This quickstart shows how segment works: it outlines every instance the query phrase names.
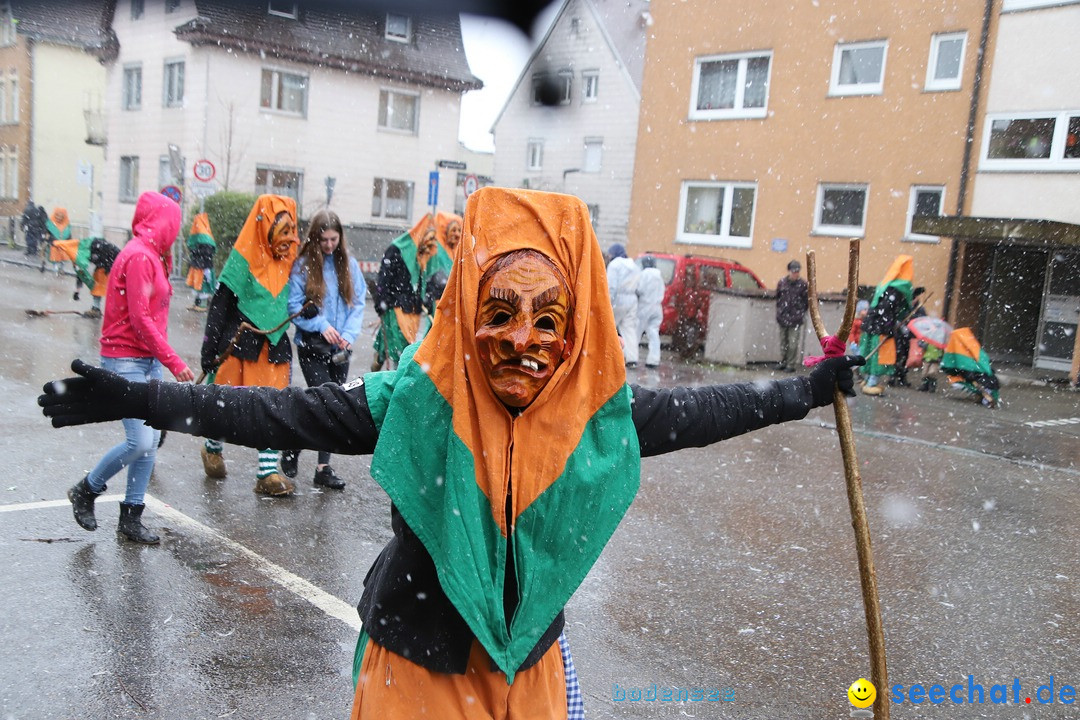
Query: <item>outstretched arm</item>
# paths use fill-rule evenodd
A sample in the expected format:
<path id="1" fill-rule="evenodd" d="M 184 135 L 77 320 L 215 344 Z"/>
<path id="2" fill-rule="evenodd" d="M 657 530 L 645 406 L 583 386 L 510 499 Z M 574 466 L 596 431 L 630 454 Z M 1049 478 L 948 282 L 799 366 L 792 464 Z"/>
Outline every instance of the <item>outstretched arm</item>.
<path id="1" fill-rule="evenodd" d="M 60 427 L 128 418 L 144 419 L 155 428 L 191 434 L 256 448 L 309 449 L 344 454 L 365 454 L 373 451 L 379 433 L 368 409 L 366 396 L 362 384 L 350 389 L 331 384 L 306 389 L 296 388 L 240 387 L 195 385 L 166 382 L 134 383 L 108 371 L 75 360 L 71 367 L 79 376 L 45 384 L 38 402 L 55 427 Z"/>
<path id="2" fill-rule="evenodd" d="M 771 425 L 805 417 L 810 409 L 832 403 L 833 387 L 838 387 L 847 395 L 854 396 L 852 367 L 864 364 L 865 360 L 858 356 L 826 358 L 808 375 L 773 381 L 665 389 L 653 389 L 634 386 L 632 414 L 643 458 L 691 447 L 701 447 Z"/>

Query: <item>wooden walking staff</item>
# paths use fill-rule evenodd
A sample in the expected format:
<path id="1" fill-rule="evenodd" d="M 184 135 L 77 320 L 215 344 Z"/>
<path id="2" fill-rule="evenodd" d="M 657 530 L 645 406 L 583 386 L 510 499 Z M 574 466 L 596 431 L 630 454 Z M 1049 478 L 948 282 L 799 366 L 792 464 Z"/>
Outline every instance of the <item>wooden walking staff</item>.
<path id="1" fill-rule="evenodd" d="M 871 664 L 871 681 L 877 690 L 874 708 L 875 717 L 884 720 L 889 719 L 888 687 L 884 637 L 871 542 L 852 430 L 850 412 L 845 396 L 839 389 L 835 389 L 833 406 L 844 466 L 849 505 L 855 537 L 860 579 L 863 597 Z M 848 284 L 844 316 L 836 337 L 845 348 L 854 318 L 857 295 L 859 262 L 859 240 L 851 240 L 849 251 Z M 817 299 L 815 254 L 812 250 L 806 253 L 809 309 L 814 329 L 819 339 L 823 340 L 827 334 L 820 315 Z"/>

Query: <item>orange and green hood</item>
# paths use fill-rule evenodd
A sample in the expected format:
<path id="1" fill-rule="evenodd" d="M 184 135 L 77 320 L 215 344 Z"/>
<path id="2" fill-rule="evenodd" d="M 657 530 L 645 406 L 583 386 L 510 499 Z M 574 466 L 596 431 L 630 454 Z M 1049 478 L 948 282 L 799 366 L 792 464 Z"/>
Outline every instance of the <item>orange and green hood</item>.
<path id="1" fill-rule="evenodd" d="M 199 213 L 193 219 L 191 227 L 187 239 L 187 245 L 190 250 L 194 250 L 196 246 L 203 245 L 216 246 L 210 227 L 209 220 L 207 213 Z"/>
<path id="2" fill-rule="evenodd" d="M 948 375 L 957 377 L 972 391 L 976 390 L 974 383 L 978 383 L 988 391 L 996 401 L 999 397 L 1000 384 L 992 368 L 990 358 L 975 337 L 970 328 L 956 328 L 950 335 L 940 364 L 941 370 Z"/>
<path id="3" fill-rule="evenodd" d="M 438 243 L 437 253 L 429 259 L 425 272 L 425 278 L 429 278 L 440 271 L 448 275 L 453 265 L 454 252 L 446 244 L 447 233 L 450 225 L 454 223 L 463 224 L 463 218 L 455 214 L 439 211 L 435 217 L 436 238 Z"/>
<path id="4" fill-rule="evenodd" d="M 381 430 L 371 466 L 372 476 L 386 491 L 434 560 L 441 586 L 487 652 L 512 681 L 515 672 L 587 574 L 632 501 L 639 485 L 640 455 L 620 348 L 607 292 L 605 267 L 584 203 L 573 196 L 489 187 L 471 194 L 466 210 L 463 237 L 432 327 L 421 344 L 406 350 L 396 371 L 366 376 L 367 401 Z M 515 416 L 492 393 L 480 363 L 475 340 L 479 279 L 498 256 L 519 249 L 536 249 L 555 263 L 567 280 L 573 304 L 569 352 L 535 402 Z M 507 619 L 502 600 L 510 552 L 520 598 L 513 616 Z"/>
<path id="5" fill-rule="evenodd" d="M 905 255 L 901 255 L 896 257 L 886 272 L 882 280 L 878 285 L 871 302 L 871 307 L 876 307 L 882 295 L 891 287 L 896 289 L 903 294 L 907 301 L 909 308 L 913 300 L 912 296 L 913 282 L 913 257 Z"/>
<path id="6" fill-rule="evenodd" d="M 261 195 L 256 201 L 221 272 L 220 282 L 229 287 L 238 299 L 239 310 L 261 330 L 268 330 L 280 324 L 288 318 L 288 278 L 298 250 L 293 244 L 285 258 L 275 259 L 271 251 L 269 237 L 276 215 L 285 211 L 296 222 L 296 205 L 292 198 L 274 195 Z M 271 344 L 276 344 L 288 328 L 284 327 L 267 336 Z"/>
<path id="7" fill-rule="evenodd" d="M 46 226 L 53 238 L 61 240 L 71 239 L 70 220 L 68 214 L 65 208 L 61 207 L 55 207 L 46 222 Z"/>

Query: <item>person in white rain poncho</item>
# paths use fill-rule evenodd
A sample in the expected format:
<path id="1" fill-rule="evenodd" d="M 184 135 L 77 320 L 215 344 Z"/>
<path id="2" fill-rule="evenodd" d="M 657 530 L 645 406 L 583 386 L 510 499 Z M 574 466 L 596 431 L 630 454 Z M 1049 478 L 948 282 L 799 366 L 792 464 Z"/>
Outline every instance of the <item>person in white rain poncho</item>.
<path id="1" fill-rule="evenodd" d="M 636 264 L 628 258 L 623 245 L 616 243 L 610 246 L 608 254 L 611 259 L 607 267 L 608 287 L 618 333 L 622 340 L 624 360 L 627 367 L 636 367 L 639 355 L 638 303 L 637 288 L 640 275 L 640 270 Z"/>
<path id="2" fill-rule="evenodd" d="M 655 258 L 646 254 L 640 260 L 642 269 L 638 283 L 637 293 L 638 311 L 638 333 L 645 333 L 648 345 L 646 360 L 646 366 L 651 368 L 658 366 L 660 359 L 660 327 L 663 315 L 662 303 L 665 291 L 665 284 L 660 270 L 656 268 Z"/>

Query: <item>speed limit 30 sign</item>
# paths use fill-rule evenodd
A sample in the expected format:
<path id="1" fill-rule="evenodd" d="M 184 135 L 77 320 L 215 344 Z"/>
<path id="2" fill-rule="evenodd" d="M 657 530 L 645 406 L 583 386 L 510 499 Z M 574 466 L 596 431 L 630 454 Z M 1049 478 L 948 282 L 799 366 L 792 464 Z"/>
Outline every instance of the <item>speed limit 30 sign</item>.
<path id="1" fill-rule="evenodd" d="M 193 167 L 193 173 L 195 178 L 202 182 L 210 182 L 216 176 L 216 168 L 209 160 L 203 159 L 196 161 Z"/>

